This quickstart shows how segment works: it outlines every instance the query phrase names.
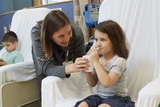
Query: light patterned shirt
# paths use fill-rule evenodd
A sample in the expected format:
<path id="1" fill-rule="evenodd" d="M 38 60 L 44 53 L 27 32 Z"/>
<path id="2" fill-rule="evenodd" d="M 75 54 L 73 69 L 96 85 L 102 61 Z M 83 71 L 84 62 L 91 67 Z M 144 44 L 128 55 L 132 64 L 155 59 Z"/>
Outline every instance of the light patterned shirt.
<path id="1" fill-rule="evenodd" d="M 19 51 L 15 50 L 11 52 L 7 52 L 7 51 L 2 54 L 2 59 L 6 61 L 7 64 L 12 64 L 21 62 L 25 61 L 24 60 L 22 55 Z"/>
<path id="2" fill-rule="evenodd" d="M 103 66 L 104 70 L 108 73 L 111 72 L 115 72 L 119 74 L 120 76 L 118 80 L 111 86 L 107 88 L 103 87 L 101 83 L 99 82 L 98 81 L 97 88 L 97 94 L 103 98 L 107 98 L 109 96 L 120 96 L 124 97 L 128 95 L 128 90 L 126 86 L 127 84 L 126 66 L 126 60 L 124 58 L 120 57 L 117 55 L 116 55 L 105 65 L 101 65 Z M 101 56 L 100 59 L 99 58 L 101 64 L 102 64 L 101 61 Z"/>

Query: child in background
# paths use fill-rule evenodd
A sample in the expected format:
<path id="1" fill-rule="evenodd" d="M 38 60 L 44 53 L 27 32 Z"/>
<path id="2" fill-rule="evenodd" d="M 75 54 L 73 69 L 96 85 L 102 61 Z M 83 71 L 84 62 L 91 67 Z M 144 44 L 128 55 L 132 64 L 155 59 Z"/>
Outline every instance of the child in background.
<path id="1" fill-rule="evenodd" d="M 94 67 L 95 70 L 91 71 L 93 72 L 86 72 L 86 77 L 88 84 L 92 87 L 96 86 L 97 84 L 96 94 L 94 95 L 89 96 L 81 101 L 77 102 L 75 106 L 76 107 L 134 107 L 134 101 L 133 103 L 128 95 L 128 90 L 126 86 L 127 84 L 127 72 L 126 74 L 127 69 L 126 65 L 126 61 L 129 55 L 129 50 L 127 49 L 126 40 L 125 34 L 119 24 L 111 20 L 110 20 L 99 23 L 97 26 L 96 25 L 94 39 L 95 37 L 95 48 L 91 48 L 88 53 L 90 58 L 89 58 Z"/>
<path id="2" fill-rule="evenodd" d="M 17 49 L 16 51 L 16 47 L 18 43 L 18 38 L 16 34 L 12 31 L 10 31 L 5 34 L 4 35 L 2 38 L 2 43 L 6 50 L 7 51 L 3 53 L 0 60 L 0 66 L 4 66 L 5 65 L 17 63 L 25 61 L 24 60 L 22 55 Z"/>

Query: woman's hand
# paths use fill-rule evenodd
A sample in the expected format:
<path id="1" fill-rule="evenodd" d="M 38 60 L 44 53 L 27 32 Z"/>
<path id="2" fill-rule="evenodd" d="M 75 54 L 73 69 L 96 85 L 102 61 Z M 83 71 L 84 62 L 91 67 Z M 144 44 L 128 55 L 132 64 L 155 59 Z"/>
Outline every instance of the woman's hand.
<path id="1" fill-rule="evenodd" d="M 90 65 L 89 63 L 90 63 L 88 59 L 87 58 L 79 57 L 81 58 L 77 58 L 75 61 L 75 63 L 67 65 L 66 64 L 65 70 L 66 74 L 69 74 L 74 72 L 78 72 L 86 70 L 88 70 Z"/>

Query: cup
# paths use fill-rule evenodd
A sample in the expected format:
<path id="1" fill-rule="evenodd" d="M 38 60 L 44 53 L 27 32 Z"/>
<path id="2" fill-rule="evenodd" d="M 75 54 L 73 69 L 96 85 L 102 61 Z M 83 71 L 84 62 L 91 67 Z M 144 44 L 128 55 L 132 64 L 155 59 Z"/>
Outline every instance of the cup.
<path id="1" fill-rule="evenodd" d="M 86 58 L 90 61 L 90 66 L 88 70 L 85 70 L 85 72 L 92 72 L 93 70 L 93 65 L 91 61 L 90 60 L 90 59 L 89 55 L 85 55 L 82 57 Z"/>

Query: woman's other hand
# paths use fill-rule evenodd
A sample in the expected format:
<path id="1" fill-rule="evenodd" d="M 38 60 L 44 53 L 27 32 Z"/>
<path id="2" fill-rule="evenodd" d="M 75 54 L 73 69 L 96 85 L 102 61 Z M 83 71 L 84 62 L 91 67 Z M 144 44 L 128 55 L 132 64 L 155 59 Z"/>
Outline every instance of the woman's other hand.
<path id="1" fill-rule="evenodd" d="M 76 59 L 75 62 L 75 63 L 67 65 L 66 64 L 65 70 L 66 74 L 70 74 L 74 72 L 78 72 L 88 70 L 90 65 L 89 63 L 91 62 L 86 58 L 80 57 Z"/>

